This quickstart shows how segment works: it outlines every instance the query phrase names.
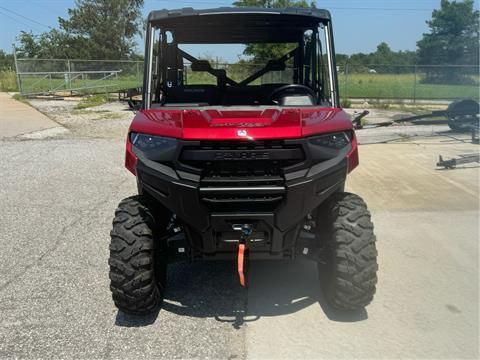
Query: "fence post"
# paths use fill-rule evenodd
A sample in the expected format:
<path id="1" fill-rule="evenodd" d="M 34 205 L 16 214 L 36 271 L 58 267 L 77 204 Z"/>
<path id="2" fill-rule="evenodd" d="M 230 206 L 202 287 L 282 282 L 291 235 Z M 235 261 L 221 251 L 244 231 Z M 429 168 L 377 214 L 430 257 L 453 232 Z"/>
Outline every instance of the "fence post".
<path id="1" fill-rule="evenodd" d="M 348 60 L 345 64 L 345 94 L 344 99 L 348 99 Z"/>
<path id="2" fill-rule="evenodd" d="M 136 74 L 137 84 L 141 81 L 139 69 L 139 63 L 140 62 L 136 61 Z"/>
<path id="3" fill-rule="evenodd" d="M 67 67 L 68 73 L 65 80 L 66 80 L 66 89 L 71 88 L 70 80 L 71 72 L 71 68 L 70 59 L 67 59 Z"/>
<path id="4" fill-rule="evenodd" d="M 21 83 L 21 79 L 19 73 L 18 65 L 17 61 L 16 50 L 15 44 L 12 44 L 13 48 L 13 52 L 15 68 L 18 91 L 19 91 L 21 95 L 23 92 L 23 91 Z"/>
<path id="5" fill-rule="evenodd" d="M 417 78 L 417 66 L 415 63 L 414 68 L 414 80 L 413 97 L 413 103 L 416 104 L 416 94 Z"/>

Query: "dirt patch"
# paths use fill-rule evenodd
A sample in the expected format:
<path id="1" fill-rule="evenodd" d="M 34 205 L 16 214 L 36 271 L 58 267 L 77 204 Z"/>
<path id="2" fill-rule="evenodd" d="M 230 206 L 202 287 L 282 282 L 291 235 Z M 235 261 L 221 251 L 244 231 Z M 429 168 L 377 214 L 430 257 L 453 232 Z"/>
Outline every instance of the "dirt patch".
<path id="1" fill-rule="evenodd" d="M 75 109 L 79 101 L 50 100 L 42 99 L 33 99 L 29 101 L 31 105 L 61 125 L 70 130 L 70 135 L 65 136 L 104 138 L 125 138 L 134 115 L 129 109 L 127 104 L 118 102 L 111 102 L 97 106 L 84 109 Z"/>

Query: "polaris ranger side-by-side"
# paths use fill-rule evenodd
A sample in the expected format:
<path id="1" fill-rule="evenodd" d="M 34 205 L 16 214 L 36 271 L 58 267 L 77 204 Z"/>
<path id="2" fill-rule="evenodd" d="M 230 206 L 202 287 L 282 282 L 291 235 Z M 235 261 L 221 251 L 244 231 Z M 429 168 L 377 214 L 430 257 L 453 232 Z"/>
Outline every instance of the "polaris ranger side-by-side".
<path id="1" fill-rule="evenodd" d="M 139 195 L 121 200 L 113 221 L 109 261 L 112 296 L 116 306 L 124 312 L 140 314 L 153 311 L 160 306 L 165 289 L 167 264 L 179 259 L 196 260 L 230 259 L 242 286 L 248 285 L 247 266 L 251 260 L 308 258 L 318 263 L 320 283 L 327 298 L 334 307 L 349 310 L 364 307 L 373 300 L 377 279 L 377 254 L 372 222 L 366 205 L 360 197 L 344 191 L 346 177 L 358 164 L 357 141 L 348 115 L 340 108 L 330 12 L 325 10 L 296 8 L 276 9 L 252 8 L 225 8 L 202 10 L 187 9 L 151 11 L 147 24 L 142 108 L 137 113 L 130 127 L 126 144 L 126 168 L 136 175 Z M 194 56 L 187 50 L 203 44 L 214 44 L 220 51 L 225 44 L 250 45 L 276 54 L 260 66 L 247 59 L 226 67 Z"/>

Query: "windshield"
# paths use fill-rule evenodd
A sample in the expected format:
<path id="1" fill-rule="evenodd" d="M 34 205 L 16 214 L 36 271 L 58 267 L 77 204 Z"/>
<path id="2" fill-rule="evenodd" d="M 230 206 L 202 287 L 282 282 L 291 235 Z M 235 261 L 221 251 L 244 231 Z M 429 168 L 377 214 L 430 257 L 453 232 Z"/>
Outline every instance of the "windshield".
<path id="1" fill-rule="evenodd" d="M 327 50 L 328 34 L 324 25 L 318 23 L 312 27 L 296 29 L 293 35 L 290 31 L 284 36 L 274 33 L 279 30 L 275 28 L 268 29 L 271 34 L 263 35 L 260 39 L 256 33 L 250 37 L 242 35 L 241 41 L 235 41 L 235 35 L 219 38 L 222 42 L 208 42 L 208 36 L 199 40 L 198 34 L 189 42 L 185 31 L 180 30 L 179 37 L 175 29 L 167 30 L 153 26 L 147 45 L 151 52 L 150 71 L 145 74 L 150 95 L 146 97 L 152 106 L 206 106 L 259 105 L 300 106 L 333 105 L 335 96 L 332 91 L 335 78 L 334 67 L 329 61 Z"/>
<path id="2" fill-rule="evenodd" d="M 265 43 L 261 46 L 237 44 L 217 44 L 213 45 L 179 44 L 179 50 L 195 55 L 201 61 L 207 62 L 214 70 L 225 71 L 226 76 L 238 84 L 248 82 L 249 85 L 278 84 L 286 84 L 294 82 L 294 62 L 292 57 L 285 61 L 285 66 L 280 65 L 279 67 L 267 66 L 270 60 L 275 60 L 276 54 L 284 52 L 286 55 L 296 48 L 296 44 L 292 43 L 278 44 Z M 207 71 L 192 68 L 192 61 L 184 60 L 184 74 L 183 85 L 217 85 L 217 78 Z M 264 49 L 272 49 L 276 50 L 273 55 L 261 54 L 261 56 L 255 56 L 254 53 L 259 53 Z M 245 56 L 244 53 L 250 53 L 252 56 Z M 267 71 L 261 71 L 267 67 Z"/>

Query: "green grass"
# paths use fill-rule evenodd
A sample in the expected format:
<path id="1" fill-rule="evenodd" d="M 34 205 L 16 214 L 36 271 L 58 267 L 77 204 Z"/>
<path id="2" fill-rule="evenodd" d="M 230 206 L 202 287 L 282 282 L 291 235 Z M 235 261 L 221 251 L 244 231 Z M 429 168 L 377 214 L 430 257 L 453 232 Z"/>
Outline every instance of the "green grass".
<path id="1" fill-rule="evenodd" d="M 339 74 L 339 88 L 341 99 L 357 98 L 378 99 L 393 99 L 397 100 L 406 99 L 446 99 L 469 98 L 480 99 L 478 85 L 466 85 L 420 84 L 422 76 L 410 74 L 349 74 L 347 78 L 344 74 Z M 187 84 L 216 84 L 216 78 L 208 73 L 189 72 L 187 75 Z M 231 77 L 235 80 L 241 80 L 247 77 L 249 74 L 233 74 Z M 258 85 L 262 82 L 258 79 L 251 85 Z M 273 79 L 265 76 L 266 83 Z M 479 80 L 477 76 L 475 80 L 478 84 Z M 273 80 L 277 80 L 274 76 Z"/>
<path id="2" fill-rule="evenodd" d="M 261 77 L 253 81 L 248 85 L 260 85 L 263 83 L 287 83 L 293 76 L 293 70 L 290 69 L 283 72 L 277 71 L 268 72 Z M 206 72 L 193 72 L 188 69 L 186 76 L 186 83 L 190 85 L 201 84 L 217 85 L 217 81 L 216 77 Z M 260 69 L 260 67 L 246 67 L 231 65 L 226 75 L 236 82 L 240 82 L 248 77 Z"/>
<path id="3" fill-rule="evenodd" d="M 0 91 L 17 91 L 16 75 L 14 71 L 12 70 L 6 70 L 4 71 L 0 71 Z"/>
<path id="4" fill-rule="evenodd" d="M 75 109 L 79 110 L 97 106 L 107 103 L 109 101 L 109 97 L 104 94 L 97 94 L 95 95 L 89 96 L 84 98 L 76 105 Z"/>
<path id="5" fill-rule="evenodd" d="M 350 100 L 348 98 L 344 98 L 340 100 L 340 106 L 343 108 L 350 108 L 352 104 Z"/>
<path id="6" fill-rule="evenodd" d="M 100 119 L 104 119 L 111 120 L 118 119 L 122 118 L 122 115 L 117 113 L 112 112 L 109 112 L 101 114 Z"/>
<path id="7" fill-rule="evenodd" d="M 467 98 L 480 99 L 479 89 L 478 85 L 421 84 L 422 77 L 419 73 L 416 78 L 413 74 L 363 74 L 339 74 L 339 87 L 341 99 L 361 98 L 372 99 L 390 99 L 394 100 L 411 99 L 452 100 L 450 99 Z M 78 88 L 77 92 L 81 94 L 89 94 L 113 92 L 123 89 L 141 86 L 141 80 L 133 76 L 122 76 L 117 79 L 111 79 L 103 81 L 92 79 L 76 79 L 71 82 L 72 88 Z M 65 79 L 59 76 L 58 78 L 52 78 L 26 77 L 22 78 L 22 87 L 25 93 L 41 93 L 56 88 L 58 92 L 66 91 Z M 208 73 L 187 71 L 187 84 L 216 84 L 216 78 Z M 0 72 L 0 89 L 7 91 L 15 91 L 16 87 L 15 73 L 11 71 Z M 238 81 L 247 77 L 252 72 L 239 68 L 232 68 L 228 71 L 233 79 Z M 258 85 L 263 82 L 281 82 L 280 74 L 275 72 L 265 75 L 263 79 L 257 79 L 252 85 Z M 478 84 L 480 80 L 476 75 L 474 79 Z"/>
<path id="8" fill-rule="evenodd" d="M 478 85 L 465 85 L 421 84 L 421 76 L 416 77 L 412 74 L 349 74 L 347 78 L 342 73 L 339 77 L 339 87 L 341 98 L 358 98 L 381 99 L 448 99 L 467 98 L 480 99 Z M 476 80 L 478 84 L 478 76 Z"/>

